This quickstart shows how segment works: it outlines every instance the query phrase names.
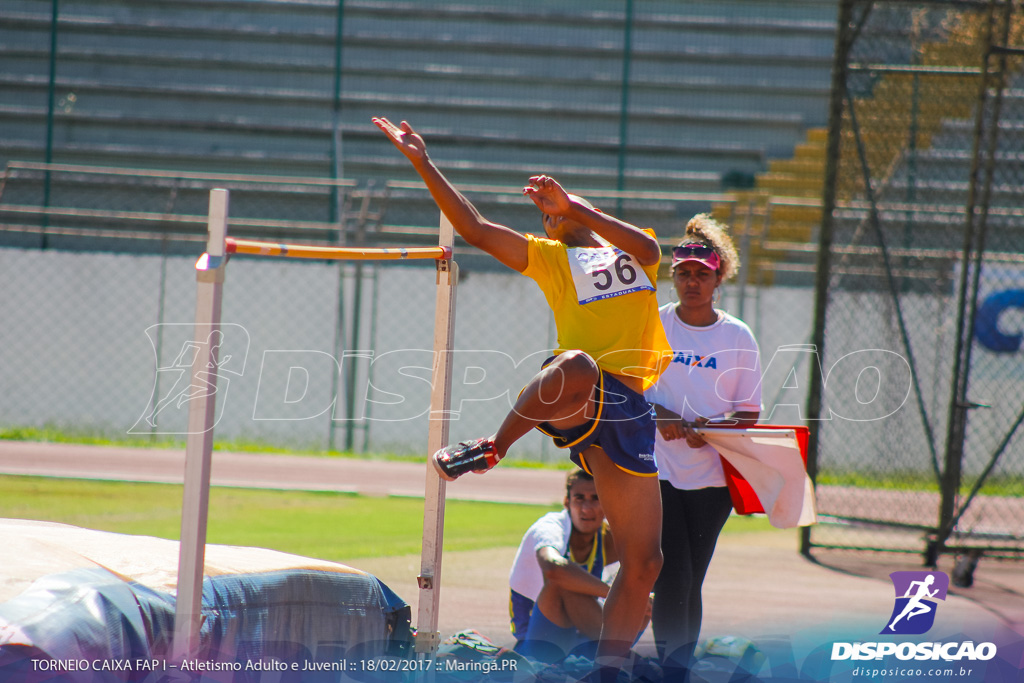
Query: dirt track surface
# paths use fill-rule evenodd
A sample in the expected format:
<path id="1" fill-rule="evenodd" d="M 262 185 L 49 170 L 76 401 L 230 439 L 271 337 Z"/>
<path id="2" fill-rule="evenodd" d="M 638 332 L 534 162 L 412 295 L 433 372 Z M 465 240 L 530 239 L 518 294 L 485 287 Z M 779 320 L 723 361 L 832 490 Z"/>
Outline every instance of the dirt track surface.
<path id="1" fill-rule="evenodd" d="M 896 570 L 922 570 L 919 557 L 816 550 L 813 560 L 800 555 L 795 530 L 722 536 L 704 587 L 704 636 L 739 635 L 752 639 L 803 638 L 812 644 L 837 639 L 839 631 L 863 639 L 875 639 L 893 607 L 893 588 L 887 574 Z M 216 485 L 358 492 L 369 495 L 423 496 L 426 465 L 313 457 L 261 455 L 216 452 L 214 456 L 212 479 Z M 6 474 L 181 483 L 185 454 L 171 450 L 127 449 L 0 441 L 0 473 Z M 507 617 L 507 575 L 515 548 L 445 553 L 439 629 L 443 635 L 474 627 L 499 644 L 511 645 Z M 929 639 L 968 633 L 977 643 L 981 638 L 1024 639 L 1024 573 L 1018 564 L 981 560 L 973 588 L 952 588 Z M 484 476 L 464 477 L 446 487 L 448 498 L 548 504 L 561 501 L 564 472 L 500 467 Z M 362 559 L 352 564 L 379 577 L 415 608 L 418 596 L 415 578 L 419 568 L 419 555 Z M 652 650 L 650 630 L 640 639 L 639 650 Z M 950 560 L 938 568 L 950 573 Z"/>
<path id="2" fill-rule="evenodd" d="M 427 465 L 412 463 L 372 461 L 349 458 L 235 453 L 216 451 L 212 460 L 211 484 L 221 486 L 361 493 L 365 495 L 423 497 Z M 167 449 L 119 448 L 10 441 L 0 441 L 0 473 L 23 475 L 168 483 L 183 483 L 185 451 Z M 453 499 L 540 504 L 561 503 L 565 473 L 552 470 L 500 467 L 482 476 L 467 476 L 446 485 L 446 496 Z"/>

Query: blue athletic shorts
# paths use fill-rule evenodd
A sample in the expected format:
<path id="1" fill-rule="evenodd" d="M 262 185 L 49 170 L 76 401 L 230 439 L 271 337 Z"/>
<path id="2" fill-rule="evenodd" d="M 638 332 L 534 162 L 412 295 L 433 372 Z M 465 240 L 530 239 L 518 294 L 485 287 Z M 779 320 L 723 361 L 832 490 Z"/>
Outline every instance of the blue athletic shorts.
<path id="1" fill-rule="evenodd" d="M 560 627 L 544 616 L 540 609 L 535 607 L 532 611 L 526 635 L 515 647 L 515 651 L 524 656 L 540 662 L 552 664 L 561 660 L 581 646 L 590 642 L 573 627 Z"/>
<path id="2" fill-rule="evenodd" d="M 580 426 L 564 430 L 557 429 L 545 422 L 538 425 L 537 429 L 551 437 L 558 448 L 570 448 L 570 460 L 589 473 L 589 469 L 581 453 L 591 446 L 599 446 L 620 469 L 638 476 L 657 476 L 657 467 L 654 455 L 655 434 L 656 430 L 652 407 L 642 395 L 627 387 L 614 376 L 602 370 L 595 392 L 598 413 L 595 418 Z M 553 357 L 544 362 L 545 366 L 552 361 Z"/>

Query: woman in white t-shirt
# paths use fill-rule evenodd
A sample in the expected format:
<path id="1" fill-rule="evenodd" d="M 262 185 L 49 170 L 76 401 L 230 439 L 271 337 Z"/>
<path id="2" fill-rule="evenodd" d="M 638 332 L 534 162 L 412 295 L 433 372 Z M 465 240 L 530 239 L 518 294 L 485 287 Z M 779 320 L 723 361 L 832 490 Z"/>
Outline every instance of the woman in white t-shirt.
<path id="1" fill-rule="evenodd" d="M 690 666 L 702 620 L 701 588 L 719 535 L 733 508 L 718 453 L 693 430 L 693 424 L 724 420 L 753 426 L 761 410 L 759 350 L 750 328 L 740 320 L 714 307 L 718 287 L 738 270 L 738 253 L 724 228 L 704 213 L 689 220 L 683 240 L 673 249 L 672 278 L 679 301 L 660 307 L 660 314 L 673 354 L 672 363 L 645 395 L 654 406 L 657 418 L 656 454 L 663 504 L 662 545 L 664 564 L 655 586 L 652 620 L 654 636 L 667 676 L 681 680 Z"/>

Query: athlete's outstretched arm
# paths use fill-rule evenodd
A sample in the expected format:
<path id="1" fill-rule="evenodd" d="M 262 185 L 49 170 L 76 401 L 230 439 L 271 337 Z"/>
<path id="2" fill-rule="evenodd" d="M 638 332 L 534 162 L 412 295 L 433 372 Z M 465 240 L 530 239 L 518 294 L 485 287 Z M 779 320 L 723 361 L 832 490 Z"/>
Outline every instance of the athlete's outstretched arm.
<path id="1" fill-rule="evenodd" d="M 431 195 L 441 211 L 451 222 L 457 233 L 470 244 L 490 254 L 507 266 L 520 273 L 528 266 L 528 242 L 525 236 L 505 226 L 489 221 L 481 215 L 474 205 L 451 184 L 429 158 L 423 138 L 404 120 L 397 126 L 385 118 L 373 118 L 373 123 L 384 132 L 399 151 L 406 156 L 425 183 Z"/>
<path id="2" fill-rule="evenodd" d="M 524 189 L 524 193 L 531 198 L 541 211 L 550 215 L 562 216 L 581 224 L 601 236 L 614 246 L 635 257 L 640 264 L 646 266 L 658 263 L 661 258 L 661 249 L 654 237 L 631 224 L 572 200 L 558 182 L 548 176 L 542 175 L 530 177 L 530 184 Z"/>

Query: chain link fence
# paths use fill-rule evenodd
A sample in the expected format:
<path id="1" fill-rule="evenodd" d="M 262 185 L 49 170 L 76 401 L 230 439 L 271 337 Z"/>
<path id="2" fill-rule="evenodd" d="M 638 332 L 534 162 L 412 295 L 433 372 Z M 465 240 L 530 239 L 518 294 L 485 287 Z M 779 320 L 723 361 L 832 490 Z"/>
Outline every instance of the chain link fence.
<path id="1" fill-rule="evenodd" d="M 8 437 L 26 428 L 51 428 L 70 434 L 159 443 L 180 439 L 185 429 L 185 402 L 195 301 L 194 260 L 203 249 L 198 198 L 215 185 L 232 186 L 229 235 L 274 238 L 295 234 L 379 246 L 393 245 L 402 235 L 387 219 L 391 193 L 404 192 L 426 208 L 431 203 L 424 189 L 400 182 L 372 191 L 340 186 L 341 221 L 333 224 L 292 219 L 280 232 L 259 212 L 283 192 L 325 198 L 324 187 L 276 184 L 264 179 L 193 176 L 185 181 L 195 201 L 174 206 L 182 211 L 147 212 L 135 194 L 183 195 L 161 176 L 144 179 L 105 201 L 136 210 L 121 213 L 95 209 L 67 213 L 116 227 L 112 245 L 165 239 L 169 253 L 149 254 L 8 247 L 0 250 L 0 288 L 19 295 L 2 298 L 0 342 L 4 357 L 0 411 Z M 218 391 L 217 440 L 235 446 L 423 455 L 426 441 L 434 322 L 434 270 L 417 264 L 300 262 L 237 255 L 227 270 L 223 317 L 227 339 L 221 354 L 226 381 Z M 461 243 L 455 249 L 461 272 L 456 317 L 452 439 L 468 439 L 494 429 L 555 344 L 553 322 L 541 292 L 528 279 L 501 268 L 490 258 Z M 771 252 L 761 251 L 725 289 L 720 306 L 746 319 L 760 340 L 766 373 L 764 396 L 773 422 L 799 420 L 807 381 L 789 389 L 795 376 L 807 377 L 799 362 L 810 338 L 813 289 L 807 284 L 764 285 Z M 623 202 L 624 218 L 643 224 L 650 215 L 712 211 L 739 218 L 730 228 L 740 248 L 761 239 L 765 217 L 728 194 L 642 195 L 595 191 L 588 196 L 599 206 Z M 497 212 L 495 218 L 540 234 L 537 211 L 520 192 L 469 186 L 469 197 Z M 60 224 L 25 233 L 34 239 L 87 239 L 95 228 L 63 226 L 63 216 L 47 216 Z M 562 456 L 543 438 L 531 436 L 516 446 L 523 458 L 558 462 Z M 0 199 L 1 208 L 22 182 L 36 182 L 45 169 L 31 168 L 27 179 L 12 174 Z M 682 222 L 655 226 L 666 251 L 682 237 Z M 425 208 L 412 242 L 436 232 L 437 210 Z M 659 281 L 660 302 L 675 300 L 670 280 Z M 49 168 L 51 175 L 90 175 L 88 170 Z"/>
<path id="2" fill-rule="evenodd" d="M 536 210 L 516 192 L 533 173 L 548 173 L 608 211 L 657 230 L 667 252 L 692 214 L 709 210 L 732 227 L 746 264 L 722 304 L 748 321 L 759 336 L 779 420 L 796 420 L 806 399 L 807 370 L 790 347 L 811 341 L 813 256 L 821 211 L 821 176 L 836 0 L 737 0 L 685 3 L 668 0 L 521 0 L 477 3 L 322 0 L 222 2 L 143 0 L 11 0 L 0 7 L 0 164 L 0 250 L 4 324 L 0 330 L 0 415 L 7 434 L 51 424 L 61 431 L 170 440 L 181 419 L 174 393 L 194 302 L 192 261 L 203 248 L 208 189 L 230 189 L 232 236 L 333 245 L 412 246 L 436 243 L 437 210 L 412 170 L 370 121 L 372 116 L 407 119 L 428 137 L 432 157 L 489 217 L 519 230 L 541 232 Z M 433 340 L 432 272 L 412 265 L 295 263 L 238 258 L 229 269 L 223 319 L 245 340 L 223 398 L 218 439 L 293 448 L 422 453 L 426 438 L 424 355 Z M 535 287 L 464 244 L 456 247 L 463 280 L 457 310 L 454 439 L 491 430 L 555 339 L 546 305 Z M 540 439 L 523 441 L 524 458 L 560 458 Z M 671 300 L 671 284 L 662 281 L 659 296 Z"/>
<path id="3" fill-rule="evenodd" d="M 816 341 L 823 356 L 811 408 L 816 425 L 818 502 L 825 521 L 805 534 L 810 547 L 858 548 L 923 554 L 929 565 L 946 549 L 975 562 L 979 554 L 1018 557 L 1024 540 L 1024 437 L 1020 432 L 1024 385 L 1019 313 L 1024 289 L 1024 232 L 1021 228 L 1021 182 L 1024 177 L 1018 132 L 1024 113 L 1019 94 L 1022 17 L 1012 3 L 848 2 L 842 3 L 833 107 L 831 171 L 819 275 Z M 969 561 L 958 568 L 957 581 L 970 581 Z"/>

